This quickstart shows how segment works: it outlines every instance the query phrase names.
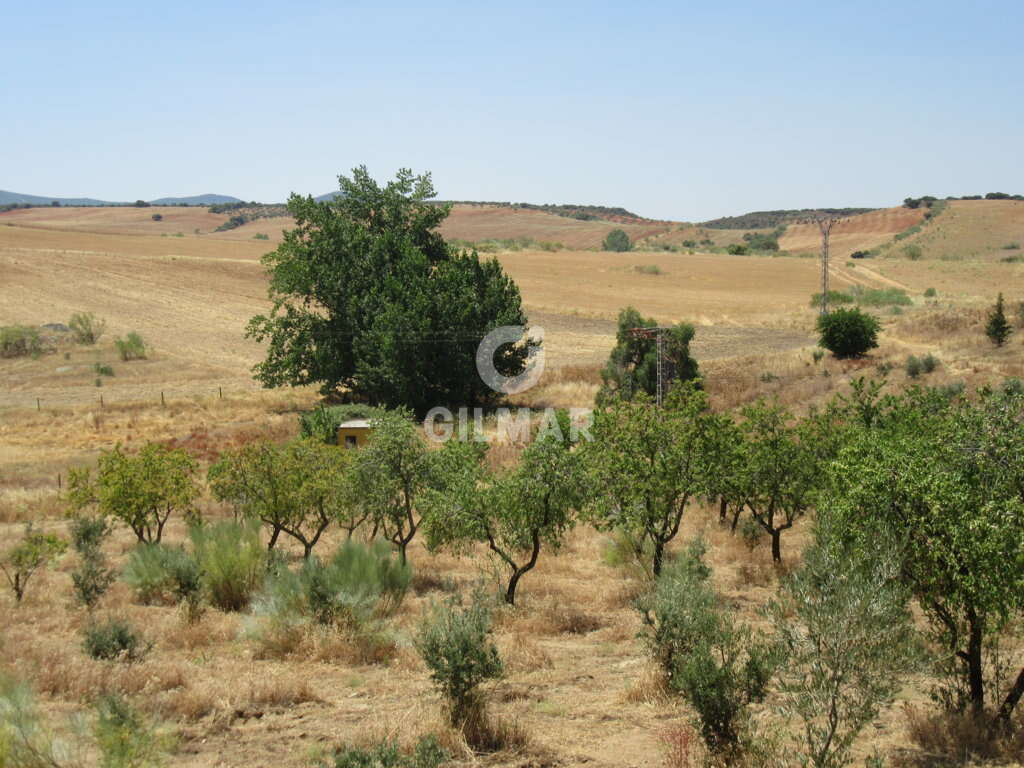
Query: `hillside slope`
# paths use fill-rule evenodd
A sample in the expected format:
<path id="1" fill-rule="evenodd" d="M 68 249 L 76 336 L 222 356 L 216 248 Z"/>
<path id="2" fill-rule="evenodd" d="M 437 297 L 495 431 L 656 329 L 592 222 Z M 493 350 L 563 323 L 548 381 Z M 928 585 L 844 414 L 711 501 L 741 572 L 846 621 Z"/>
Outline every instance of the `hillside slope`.
<path id="1" fill-rule="evenodd" d="M 920 246 L 924 259 L 954 260 L 971 259 L 996 260 L 1017 257 L 1024 258 L 1024 201 L 1004 200 L 961 200 L 948 202 L 945 210 L 918 233 L 889 249 L 891 253 L 898 254 L 907 244 Z"/>
<path id="2" fill-rule="evenodd" d="M 876 248 L 892 241 L 895 235 L 922 222 L 926 211 L 922 208 L 913 210 L 901 206 L 871 212 L 842 219 L 833 227 L 830 241 L 832 257 L 844 258 L 856 251 L 864 251 Z M 781 249 L 793 252 L 816 252 L 820 249 L 821 236 L 817 225 L 813 223 L 799 223 L 789 225 L 779 243 Z"/>

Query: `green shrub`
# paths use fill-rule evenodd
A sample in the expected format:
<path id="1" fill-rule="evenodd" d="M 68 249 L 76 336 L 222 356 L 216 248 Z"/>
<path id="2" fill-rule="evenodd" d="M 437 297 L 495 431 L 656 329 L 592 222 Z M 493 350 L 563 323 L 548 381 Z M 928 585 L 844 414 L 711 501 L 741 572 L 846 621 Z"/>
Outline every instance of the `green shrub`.
<path id="1" fill-rule="evenodd" d="M 939 365 L 939 360 L 930 353 L 921 358 L 921 362 L 922 372 L 926 374 L 932 373 Z"/>
<path id="2" fill-rule="evenodd" d="M 257 233 L 253 235 L 253 239 L 262 240 L 269 240 L 269 235 L 268 235 L 264 233 Z"/>
<path id="3" fill-rule="evenodd" d="M 38 329 L 25 326 L 14 325 L 0 327 L 0 357 L 7 358 L 26 356 L 38 357 L 42 351 L 42 345 Z"/>
<path id="4" fill-rule="evenodd" d="M 115 339 L 115 344 L 122 361 L 128 361 L 136 359 L 146 359 L 147 349 L 145 342 L 137 332 L 132 331 L 123 338 L 119 337 Z"/>
<path id="5" fill-rule="evenodd" d="M 100 768 L 157 768 L 165 764 L 174 740 L 172 735 L 159 729 L 147 721 L 144 715 L 135 708 L 124 698 L 118 695 L 108 695 L 100 698 L 96 704 L 97 718 L 92 732 L 100 753 Z"/>
<path id="6" fill-rule="evenodd" d="M 726 247 L 726 252 L 731 255 L 746 255 L 748 252 L 748 246 L 741 244 L 732 244 Z"/>
<path id="7" fill-rule="evenodd" d="M 1024 380 L 1016 377 L 1009 377 L 1004 380 L 1002 388 L 1004 393 L 1008 395 L 1024 395 Z"/>
<path id="8" fill-rule="evenodd" d="M 921 375 L 923 368 L 922 361 L 915 356 L 912 355 L 907 358 L 905 365 L 905 371 L 909 378 L 916 378 Z"/>
<path id="9" fill-rule="evenodd" d="M 659 275 L 663 274 L 663 273 L 659 266 L 654 264 L 650 264 L 646 265 L 634 265 L 634 271 L 642 274 Z"/>
<path id="10" fill-rule="evenodd" d="M 903 247 L 903 253 L 906 258 L 913 261 L 920 260 L 923 256 L 923 251 L 920 246 L 913 244 Z"/>
<path id="11" fill-rule="evenodd" d="M 106 376 L 110 377 L 114 376 L 114 371 L 111 365 L 103 364 L 96 362 L 94 366 L 95 373 L 101 376 Z"/>
<path id="12" fill-rule="evenodd" d="M 348 539 L 330 559 L 324 562 L 315 556 L 306 558 L 298 571 L 281 568 L 268 578 L 264 588 L 253 601 L 252 619 L 247 628 L 248 636 L 270 652 L 290 649 L 309 625 L 343 631 L 351 638 L 374 644 L 387 640 L 378 622 L 398 610 L 408 589 L 412 575 L 411 567 L 400 562 L 386 542 L 378 540 L 368 545 Z"/>
<path id="13" fill-rule="evenodd" d="M 897 288 L 885 288 L 881 289 L 865 288 L 859 285 L 851 287 L 851 294 L 857 304 L 868 306 L 910 306 L 913 302 L 904 290 Z"/>
<path id="14" fill-rule="evenodd" d="M 97 660 L 117 660 L 131 663 L 142 659 L 151 648 L 127 621 L 114 618 L 101 622 L 91 622 L 84 628 L 83 648 L 90 657 Z"/>
<path id="15" fill-rule="evenodd" d="M 1019 242 L 1015 241 L 1007 243 L 1003 246 L 1003 250 L 1020 250 L 1021 246 Z"/>
<path id="16" fill-rule="evenodd" d="M 72 546 L 79 557 L 78 565 L 71 573 L 75 598 L 80 603 L 90 610 L 94 608 L 116 577 L 114 570 L 108 567 L 106 557 L 102 550 L 102 544 L 111 531 L 108 521 L 102 517 L 77 516 L 70 522 Z"/>
<path id="17" fill-rule="evenodd" d="M 186 600 L 195 600 L 202 587 L 201 571 L 196 558 L 182 547 L 144 543 L 138 545 L 130 555 L 122 576 L 134 590 L 139 601 L 145 604 Z"/>
<path id="18" fill-rule="evenodd" d="M 267 568 L 267 552 L 260 540 L 258 520 L 245 523 L 226 521 L 210 525 L 194 525 L 190 530 L 190 537 L 205 589 L 212 605 L 222 610 L 233 611 L 243 610 L 263 584 Z"/>
<path id="19" fill-rule="evenodd" d="M 0 673 L 0 765 L 4 768 L 53 768 L 63 766 L 71 747 L 58 738 L 51 728 L 47 726 L 29 687 L 4 673 Z"/>
<path id="20" fill-rule="evenodd" d="M 878 346 L 877 337 L 881 325 L 877 318 L 856 308 L 845 309 L 841 308 L 818 317 L 817 325 L 820 336 L 819 345 L 840 358 L 859 357 Z"/>
<path id="21" fill-rule="evenodd" d="M 625 252 L 632 250 L 632 244 L 628 235 L 622 229 L 613 229 L 606 236 L 602 244 L 602 250 L 617 252 Z"/>
<path id="22" fill-rule="evenodd" d="M 385 741 L 369 748 L 347 747 L 337 750 L 329 761 L 320 763 L 320 768 L 436 768 L 450 759 L 449 755 L 439 744 L 435 736 L 429 735 L 420 738 L 411 753 L 403 753 L 395 742 Z"/>
<path id="23" fill-rule="evenodd" d="M 936 297 L 937 293 L 936 289 L 934 287 L 930 287 L 925 290 L 923 294 L 925 298 L 932 298 Z"/>
<path id="24" fill-rule="evenodd" d="M 458 727 L 477 716 L 483 705 L 479 690 L 481 683 L 503 676 L 504 668 L 496 648 L 489 638 L 491 627 L 491 611 L 482 594 L 477 592 L 468 606 L 463 607 L 454 599 L 434 604 L 430 612 L 423 620 L 415 639 L 415 646 L 430 671 L 430 677 L 446 700 L 450 722 Z"/>
<path id="25" fill-rule="evenodd" d="M 652 653 L 664 670 L 669 688 L 687 698 L 698 714 L 700 732 L 710 749 L 717 752 L 729 752 L 739 745 L 745 729 L 748 705 L 763 699 L 776 662 L 769 646 L 755 638 L 749 628 L 734 626 L 709 583 L 710 570 L 702 563 L 703 545 L 698 541 L 691 544 L 687 553 L 671 562 L 658 578 L 653 593 L 639 601 L 638 607 L 648 615 L 653 614 L 653 627 L 646 636 Z"/>
<path id="26" fill-rule="evenodd" d="M 93 313 L 76 313 L 68 320 L 68 325 L 77 343 L 81 344 L 90 345 L 97 343 L 104 333 L 106 325 L 105 321 L 96 317 Z"/>
<path id="27" fill-rule="evenodd" d="M 162 214 L 156 213 L 155 213 L 150 216 L 152 220 L 157 222 L 162 221 L 163 217 Z"/>
<path id="28" fill-rule="evenodd" d="M 829 290 L 827 298 L 829 306 L 850 304 L 854 303 L 855 299 L 851 294 L 834 290 Z M 820 292 L 812 295 L 810 302 L 811 308 L 817 308 L 821 306 L 822 295 Z"/>

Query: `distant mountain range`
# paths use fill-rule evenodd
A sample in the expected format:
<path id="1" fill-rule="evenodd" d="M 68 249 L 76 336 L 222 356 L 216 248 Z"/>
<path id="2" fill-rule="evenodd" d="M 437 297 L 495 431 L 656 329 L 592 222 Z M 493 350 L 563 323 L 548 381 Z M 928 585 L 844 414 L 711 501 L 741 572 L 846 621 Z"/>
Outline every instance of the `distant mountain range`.
<path id="1" fill-rule="evenodd" d="M 64 206 L 120 206 L 133 205 L 134 201 L 117 202 L 100 200 L 91 198 L 68 198 L 32 195 L 0 190 L 0 205 L 25 204 L 41 206 L 50 205 L 55 201 Z M 164 197 L 146 201 L 153 205 L 177 205 L 181 204 L 203 206 L 207 205 L 242 202 L 238 197 L 209 193 L 200 195 L 185 197 Z"/>

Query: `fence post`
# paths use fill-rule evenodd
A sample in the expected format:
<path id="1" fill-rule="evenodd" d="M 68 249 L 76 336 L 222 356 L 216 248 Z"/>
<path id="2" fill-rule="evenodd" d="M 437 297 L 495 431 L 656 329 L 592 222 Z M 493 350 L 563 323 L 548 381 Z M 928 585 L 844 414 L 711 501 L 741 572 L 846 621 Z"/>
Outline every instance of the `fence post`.
<path id="1" fill-rule="evenodd" d="M 37 398 L 37 411 L 41 411 L 41 405 L 40 400 L 41 399 Z"/>
<path id="2" fill-rule="evenodd" d="M 222 387 L 220 385 L 218 388 L 219 395 L 219 399 L 222 399 L 223 397 Z"/>
<path id="3" fill-rule="evenodd" d="M 164 393 L 165 392 L 161 391 L 161 404 L 164 408 L 165 406 L 165 400 Z"/>
<path id="4" fill-rule="evenodd" d="M 104 401 L 102 393 L 100 396 L 100 400 L 101 410 L 104 406 Z"/>
<path id="5" fill-rule="evenodd" d="M 57 484 L 59 491 L 62 487 L 62 480 L 61 475 L 58 471 L 57 478 Z"/>

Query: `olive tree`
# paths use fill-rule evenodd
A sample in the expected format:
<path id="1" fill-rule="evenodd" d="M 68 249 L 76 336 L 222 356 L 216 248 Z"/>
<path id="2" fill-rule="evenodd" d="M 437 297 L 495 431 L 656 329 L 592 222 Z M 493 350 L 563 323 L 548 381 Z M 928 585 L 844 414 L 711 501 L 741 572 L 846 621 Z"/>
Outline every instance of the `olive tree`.
<path id="1" fill-rule="evenodd" d="M 919 657 L 908 601 L 910 596 L 900 582 L 895 548 L 882 541 L 869 558 L 842 544 L 823 526 L 818 526 L 815 543 L 804 554 L 802 567 L 784 582 L 779 596 L 771 606 L 777 637 L 786 658 L 778 673 L 782 713 L 800 719 L 807 763 L 818 768 L 838 768 L 850 762 L 849 752 L 859 733 L 877 716 L 881 706 L 891 701 L 905 676 L 917 669 Z"/>
<path id="2" fill-rule="evenodd" d="M 709 410 L 707 397 L 693 381 L 676 386 L 669 394 L 663 408 L 657 408 L 645 397 L 634 401 L 617 400 L 609 408 L 595 413 L 592 442 L 582 447 L 588 474 L 588 516 L 599 530 L 619 529 L 633 537 L 639 549 L 649 546 L 652 552 L 651 569 L 656 577 L 661 571 L 666 547 L 678 533 L 685 508 L 696 497 L 709 495 L 715 471 L 715 435 L 723 426 L 723 419 Z"/>
<path id="3" fill-rule="evenodd" d="M 438 458 L 437 487 L 426 495 L 424 522 L 428 544 L 431 548 L 447 547 L 459 550 L 473 543 L 483 543 L 497 556 L 508 573 L 505 602 L 514 606 L 517 587 L 522 577 L 536 566 L 543 546 L 557 552 L 575 521 L 574 512 L 580 496 L 580 476 L 577 459 L 567 442 L 553 435 L 538 437 L 525 449 L 517 467 L 501 475 L 489 472 L 482 463 L 483 451 L 478 444 L 453 441 L 448 442 Z"/>
<path id="4" fill-rule="evenodd" d="M 125 454 L 119 445 L 99 457 L 95 477 L 88 468 L 71 472 L 69 479 L 69 500 L 73 509 L 79 512 L 95 504 L 100 515 L 114 518 L 129 527 L 141 543 L 160 543 L 166 523 L 174 512 L 181 512 L 190 517 L 195 514 L 193 503 L 201 492 L 195 480 L 196 462 L 181 449 L 171 449 L 156 443 L 149 443 L 134 455 Z"/>

